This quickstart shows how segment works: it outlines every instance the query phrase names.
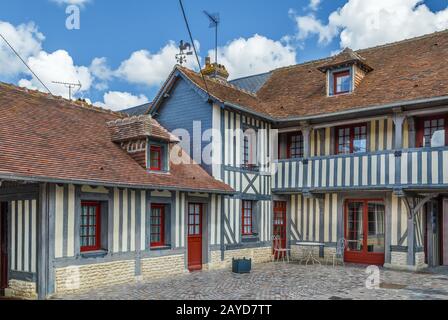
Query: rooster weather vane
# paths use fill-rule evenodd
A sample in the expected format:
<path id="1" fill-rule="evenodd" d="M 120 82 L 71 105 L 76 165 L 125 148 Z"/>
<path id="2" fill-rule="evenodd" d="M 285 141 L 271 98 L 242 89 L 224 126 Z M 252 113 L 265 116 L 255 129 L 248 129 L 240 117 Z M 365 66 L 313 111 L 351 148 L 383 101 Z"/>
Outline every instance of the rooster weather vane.
<path id="1" fill-rule="evenodd" d="M 180 53 L 176 54 L 176 59 L 178 63 L 182 66 L 183 64 L 187 62 L 187 56 L 189 56 L 193 55 L 193 52 L 191 51 L 192 45 L 189 43 L 182 40 L 181 40 L 179 44 L 179 52 Z"/>

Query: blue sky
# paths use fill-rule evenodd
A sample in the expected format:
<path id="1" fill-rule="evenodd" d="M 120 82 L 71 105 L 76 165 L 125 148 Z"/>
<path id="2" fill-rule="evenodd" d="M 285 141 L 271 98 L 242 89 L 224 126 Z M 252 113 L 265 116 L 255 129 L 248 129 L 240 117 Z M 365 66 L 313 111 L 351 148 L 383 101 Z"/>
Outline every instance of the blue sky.
<path id="1" fill-rule="evenodd" d="M 53 80 L 83 82 L 83 91 L 77 95 L 103 106 L 105 101 L 110 108 L 118 109 L 150 100 L 175 63 L 175 45 L 170 42 L 188 38 L 177 0 L 154 1 L 132 0 L 1 0 L 0 5 L 0 32 L 5 35 L 56 94 L 65 95 L 66 90 L 51 84 Z M 200 44 L 200 55 L 202 60 L 214 46 L 213 33 L 202 10 L 220 13 L 222 21 L 220 28 L 220 60 L 225 63 L 233 77 L 262 72 L 281 66 L 310 60 L 331 55 L 347 45 L 356 49 L 419 35 L 448 28 L 448 0 L 378 0 L 374 1 L 360 0 L 243 0 L 184 0 L 194 37 Z M 42 90 L 37 81 L 15 62 L 11 62 L 14 58 L 4 44 L 0 42 L 0 80 Z M 81 22 L 80 30 L 67 30 L 66 25 L 66 7 L 73 3 L 79 5 Z M 195 67 L 194 61 L 190 58 L 188 66 Z"/>

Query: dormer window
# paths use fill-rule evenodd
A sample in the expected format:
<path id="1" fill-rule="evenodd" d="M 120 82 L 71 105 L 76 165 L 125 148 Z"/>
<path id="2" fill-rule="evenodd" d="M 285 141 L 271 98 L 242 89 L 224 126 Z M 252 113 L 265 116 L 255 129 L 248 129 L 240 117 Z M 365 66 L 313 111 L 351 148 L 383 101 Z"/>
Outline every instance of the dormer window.
<path id="1" fill-rule="evenodd" d="M 347 94 L 353 92 L 360 86 L 363 79 L 367 74 L 373 71 L 373 68 L 368 65 L 366 59 L 365 59 L 357 53 L 348 48 L 343 51 L 331 59 L 326 61 L 326 63 L 318 67 L 318 70 L 325 74 L 327 78 L 327 95 L 331 97 L 343 94 Z"/>
<path id="2" fill-rule="evenodd" d="M 151 145 L 150 148 L 150 170 L 153 171 L 161 171 L 162 169 L 162 156 L 163 158 L 162 151 L 162 147 L 160 146 Z"/>
<path id="3" fill-rule="evenodd" d="M 352 81 L 350 71 L 343 71 L 341 72 L 337 72 L 333 73 L 333 95 L 348 93 L 351 91 L 351 85 Z"/>

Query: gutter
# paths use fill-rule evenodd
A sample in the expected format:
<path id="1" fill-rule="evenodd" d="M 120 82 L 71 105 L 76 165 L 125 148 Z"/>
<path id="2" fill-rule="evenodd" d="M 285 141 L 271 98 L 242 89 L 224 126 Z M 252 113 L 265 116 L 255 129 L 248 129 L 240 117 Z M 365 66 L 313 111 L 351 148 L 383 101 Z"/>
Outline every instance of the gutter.
<path id="1" fill-rule="evenodd" d="M 25 176 L 10 174 L 0 173 L 0 180 L 12 180 L 26 182 L 46 183 L 65 184 L 85 185 L 96 186 L 100 186 L 113 188 L 113 187 L 134 189 L 149 190 L 157 190 L 178 191 L 192 193 L 205 193 L 225 195 L 233 195 L 237 193 L 234 191 L 227 191 L 215 189 L 195 189 L 174 187 L 166 186 L 138 185 L 121 183 L 101 182 L 103 181 L 85 180 L 62 179 L 41 177 L 29 176 Z"/>

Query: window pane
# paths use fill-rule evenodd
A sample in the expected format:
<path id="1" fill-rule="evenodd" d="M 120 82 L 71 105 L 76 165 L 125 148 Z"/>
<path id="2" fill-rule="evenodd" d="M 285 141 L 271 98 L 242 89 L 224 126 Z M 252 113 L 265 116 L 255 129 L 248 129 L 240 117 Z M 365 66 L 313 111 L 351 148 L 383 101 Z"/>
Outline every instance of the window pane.
<path id="1" fill-rule="evenodd" d="M 369 203 L 368 208 L 368 233 L 367 246 L 368 252 L 379 253 L 384 253 L 385 247 L 385 229 L 384 231 L 385 208 L 384 204 L 380 203 Z"/>
<path id="2" fill-rule="evenodd" d="M 353 202 L 348 204 L 348 217 L 347 226 L 348 240 L 347 238 L 348 246 L 348 251 L 362 251 L 363 247 L 363 211 L 364 205 L 360 202 Z"/>
<path id="3" fill-rule="evenodd" d="M 334 75 L 335 79 L 335 92 L 336 94 L 341 93 L 345 93 L 350 91 L 351 86 L 350 81 L 351 83 L 351 77 L 349 73 L 339 73 L 341 74 L 336 74 Z"/>
<path id="4" fill-rule="evenodd" d="M 445 125 L 445 119 L 443 118 L 437 119 L 424 121 L 424 128 L 423 147 L 441 147 L 446 145 L 446 141 L 445 136 L 446 136 Z"/>

